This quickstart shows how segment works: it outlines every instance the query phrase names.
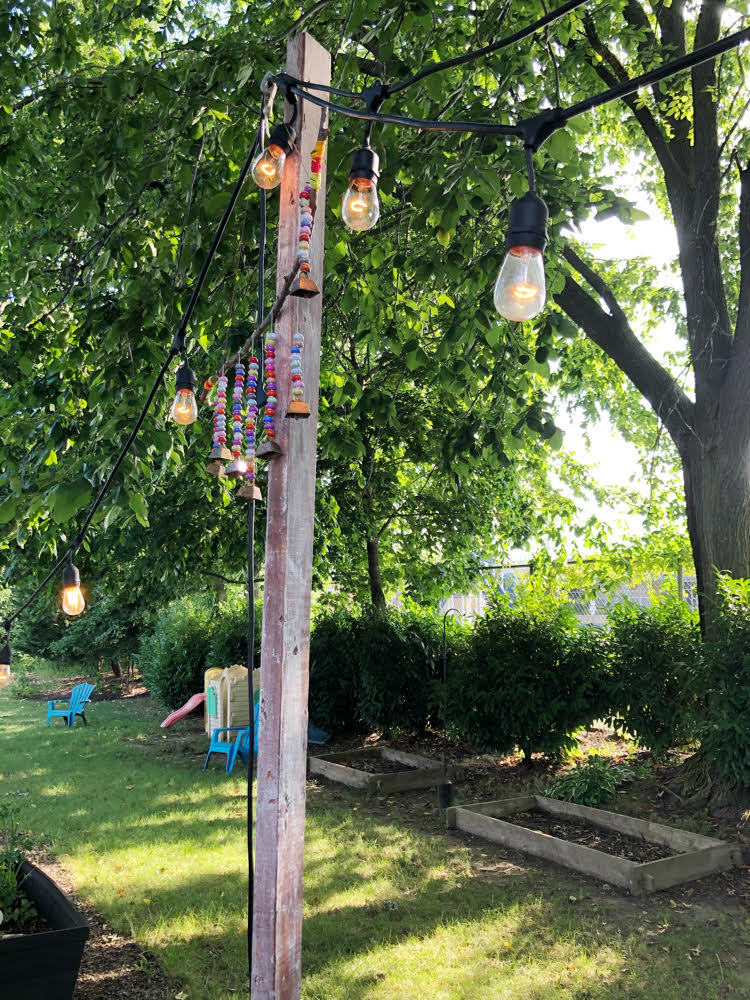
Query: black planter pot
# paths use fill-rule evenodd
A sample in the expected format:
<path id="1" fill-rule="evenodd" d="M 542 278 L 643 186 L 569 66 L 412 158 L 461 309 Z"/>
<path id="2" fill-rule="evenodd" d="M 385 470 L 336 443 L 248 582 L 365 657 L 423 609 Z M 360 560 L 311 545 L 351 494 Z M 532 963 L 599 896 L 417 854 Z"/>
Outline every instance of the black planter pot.
<path id="1" fill-rule="evenodd" d="M 85 943 L 89 935 L 89 924 L 71 901 L 47 875 L 27 861 L 22 865 L 23 891 L 35 904 L 39 913 L 44 916 L 53 929 L 42 933 L 7 937 L 0 939 L 0 997 L 4 1000 L 72 1000 Z"/>

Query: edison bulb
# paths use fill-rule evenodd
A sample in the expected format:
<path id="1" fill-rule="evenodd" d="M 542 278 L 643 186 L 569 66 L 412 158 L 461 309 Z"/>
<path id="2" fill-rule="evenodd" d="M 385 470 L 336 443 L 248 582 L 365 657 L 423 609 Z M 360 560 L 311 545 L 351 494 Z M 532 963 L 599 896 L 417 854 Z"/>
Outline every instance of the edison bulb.
<path id="1" fill-rule="evenodd" d="M 173 402 L 171 410 L 171 417 L 178 424 L 184 426 L 190 425 L 196 421 L 198 414 L 196 399 L 194 392 L 188 389 L 178 389 Z"/>
<path id="2" fill-rule="evenodd" d="M 354 177 L 344 195 L 342 203 L 342 219 L 349 228 L 355 231 L 365 231 L 370 229 L 377 223 L 380 213 L 380 208 L 376 184 L 373 179 L 362 177 Z"/>
<path id="3" fill-rule="evenodd" d="M 11 669 L 10 664 L 0 663 L 0 688 L 5 687 L 9 682 L 11 678 Z"/>
<path id="4" fill-rule="evenodd" d="M 276 188 L 281 182 L 286 155 L 283 148 L 271 142 L 268 147 L 261 152 L 254 162 L 252 168 L 252 174 L 255 181 L 260 187 L 268 190 Z"/>
<path id="5" fill-rule="evenodd" d="M 82 613 L 86 607 L 85 602 L 80 585 L 64 586 L 62 601 L 62 608 L 65 613 L 70 616 L 76 616 Z"/>
<path id="6" fill-rule="evenodd" d="M 513 321 L 521 321 L 530 319 L 538 315 L 544 306 L 546 294 L 543 256 L 541 251 L 535 247 L 517 246 L 509 250 L 501 267 L 494 289 L 494 304 L 501 316 Z"/>

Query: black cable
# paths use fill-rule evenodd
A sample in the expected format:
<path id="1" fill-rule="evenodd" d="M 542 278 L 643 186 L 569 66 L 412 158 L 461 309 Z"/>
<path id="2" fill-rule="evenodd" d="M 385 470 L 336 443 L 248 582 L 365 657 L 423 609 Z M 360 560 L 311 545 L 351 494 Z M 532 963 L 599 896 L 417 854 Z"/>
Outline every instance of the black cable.
<path id="1" fill-rule="evenodd" d="M 332 103 L 307 93 L 297 83 L 290 87 L 291 92 L 316 105 L 342 115 L 361 120 L 397 125 L 427 131 L 466 132 L 491 135 L 509 135 L 522 138 L 523 134 L 518 125 L 509 125 L 456 121 L 433 121 L 353 109 Z"/>
<path id="2" fill-rule="evenodd" d="M 565 4 L 546 14 L 535 22 L 502 39 L 457 57 L 426 67 L 407 79 L 393 85 L 386 85 L 386 91 L 387 95 L 395 94 L 430 75 L 480 58 L 520 41 L 580 6 L 584 4 L 587 0 L 569 0 Z"/>
<path id="3" fill-rule="evenodd" d="M 562 124 L 573 118 L 594 108 L 632 94 L 642 87 L 658 82 L 682 71 L 713 59 L 727 51 L 737 47 L 744 41 L 750 41 L 750 27 L 732 34 L 634 78 L 623 82 L 591 98 L 586 99 L 566 109 L 560 109 Z"/>
<path id="4" fill-rule="evenodd" d="M 248 865 L 248 925 L 247 929 L 249 982 L 249 992 L 252 993 L 252 950 L 254 903 L 253 809 L 253 781 L 255 734 L 255 704 L 253 683 L 255 622 L 254 575 L 255 498 L 251 496 L 249 500 L 247 525 L 248 569 L 247 587 L 248 593 L 248 624 L 247 653 L 248 685 L 250 702 L 247 795 L 247 843 Z M 266 189 L 260 188 L 260 207 L 259 230 L 257 326 L 263 321 L 267 214 Z M 264 120 L 262 115 L 258 135 L 262 135 Z"/>
<path id="5" fill-rule="evenodd" d="M 91 506 L 81 527 L 65 554 L 56 564 L 28 599 L 5 620 L 8 626 L 28 608 L 63 565 L 67 558 L 79 548 L 94 517 L 112 484 L 114 478 L 135 440 L 163 378 L 174 357 L 185 352 L 185 334 L 196 305 L 199 294 L 247 174 L 255 156 L 261 136 L 260 129 L 238 178 L 195 285 L 188 304 L 165 360 L 161 367 L 135 425 L 124 446 L 121 450 L 110 473 Z"/>

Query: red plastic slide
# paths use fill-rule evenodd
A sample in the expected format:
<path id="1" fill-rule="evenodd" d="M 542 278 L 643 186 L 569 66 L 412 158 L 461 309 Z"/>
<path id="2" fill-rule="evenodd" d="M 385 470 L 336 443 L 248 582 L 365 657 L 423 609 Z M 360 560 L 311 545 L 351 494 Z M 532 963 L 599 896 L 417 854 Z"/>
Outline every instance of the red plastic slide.
<path id="1" fill-rule="evenodd" d="M 169 714 L 161 724 L 160 728 L 166 728 L 171 726 L 194 710 L 199 705 L 205 701 L 206 695 L 202 692 L 194 695 L 180 708 Z"/>

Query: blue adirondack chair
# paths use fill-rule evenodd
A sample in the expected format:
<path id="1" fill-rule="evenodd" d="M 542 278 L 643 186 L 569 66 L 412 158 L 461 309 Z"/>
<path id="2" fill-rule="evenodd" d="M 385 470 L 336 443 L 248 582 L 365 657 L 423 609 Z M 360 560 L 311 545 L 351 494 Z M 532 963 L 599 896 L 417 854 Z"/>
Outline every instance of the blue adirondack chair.
<path id="1" fill-rule="evenodd" d="M 226 754 L 226 773 L 230 775 L 238 755 L 245 765 L 249 759 L 249 740 L 250 726 L 236 726 L 234 727 L 224 727 L 213 730 L 210 743 L 203 766 L 203 771 L 207 769 L 210 757 L 214 753 L 221 753 Z M 254 710 L 254 750 L 257 755 L 258 738 L 259 703 L 256 702 Z M 236 733 L 236 738 L 222 739 L 220 734 Z"/>
<path id="2" fill-rule="evenodd" d="M 55 704 L 66 704 L 65 702 L 48 701 L 48 712 L 46 725 L 49 726 L 52 718 L 58 716 L 63 718 L 67 727 L 73 727 L 76 716 L 80 715 L 85 725 L 87 724 L 84 712 L 86 704 L 90 701 L 95 686 L 88 683 L 77 684 L 73 689 L 66 708 L 57 709 Z"/>

